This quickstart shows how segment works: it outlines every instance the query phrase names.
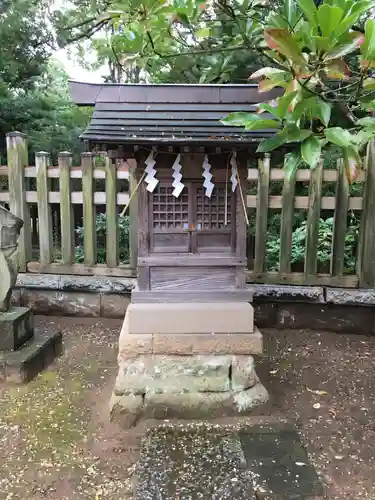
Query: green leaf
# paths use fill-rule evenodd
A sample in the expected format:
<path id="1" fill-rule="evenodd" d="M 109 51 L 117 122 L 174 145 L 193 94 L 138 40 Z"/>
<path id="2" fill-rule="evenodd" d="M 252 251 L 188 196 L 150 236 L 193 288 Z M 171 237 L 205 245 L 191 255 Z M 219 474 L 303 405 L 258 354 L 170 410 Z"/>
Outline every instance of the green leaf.
<path id="1" fill-rule="evenodd" d="M 312 0 L 297 0 L 298 5 L 301 11 L 302 11 L 306 18 L 311 24 L 316 25 L 317 23 L 317 9 L 314 1 Z"/>
<path id="2" fill-rule="evenodd" d="M 347 178 L 349 183 L 351 183 L 357 178 L 360 171 L 362 167 L 362 162 L 358 151 L 354 146 L 350 146 L 343 149 L 344 163 Z"/>
<path id="3" fill-rule="evenodd" d="M 264 118 L 259 115 L 254 113 L 240 112 L 234 112 L 220 122 L 225 125 L 236 126 L 244 126 L 246 130 L 257 130 L 273 128 L 279 128 L 279 122 L 275 120 Z"/>
<path id="4" fill-rule="evenodd" d="M 260 143 L 257 149 L 257 152 L 268 152 L 273 150 L 279 147 L 286 142 L 285 137 L 282 133 L 280 133 L 266 139 Z"/>
<path id="5" fill-rule="evenodd" d="M 272 105 L 268 103 L 261 103 L 257 105 L 257 113 L 260 114 L 266 111 L 275 116 L 278 116 L 277 109 L 277 107 Z"/>
<path id="6" fill-rule="evenodd" d="M 302 160 L 301 155 L 299 151 L 293 151 L 293 152 L 286 154 L 284 160 L 284 164 L 283 169 L 284 167 L 286 177 L 289 179 L 292 177 L 301 163 Z"/>
<path id="7" fill-rule="evenodd" d="M 326 102 L 321 100 L 317 97 L 311 101 L 312 103 L 311 110 L 312 114 L 312 118 L 314 118 L 314 114 L 325 126 L 328 126 L 330 120 L 331 114 L 331 105 Z"/>
<path id="8" fill-rule="evenodd" d="M 286 142 L 289 143 L 295 142 L 299 142 L 303 141 L 313 133 L 311 130 L 307 129 L 300 129 L 297 125 L 293 124 L 288 124 L 285 128 L 283 132 L 285 133 L 287 138 Z"/>
<path id="9" fill-rule="evenodd" d="M 284 0 L 284 4 L 285 16 L 287 21 L 289 25 L 293 25 L 295 17 L 296 11 L 296 5 L 294 0 Z"/>
<path id="10" fill-rule="evenodd" d="M 374 56 L 375 48 L 375 20 L 371 19 L 368 19 L 365 25 L 365 39 L 363 44 L 361 48 L 361 52 L 364 57 L 371 60 Z"/>
<path id="11" fill-rule="evenodd" d="M 210 28 L 208 27 L 204 27 L 200 29 L 195 33 L 197 37 L 198 38 L 206 38 L 210 36 Z"/>
<path id="12" fill-rule="evenodd" d="M 334 34 L 336 29 L 340 23 L 343 17 L 343 11 L 338 7 L 333 7 L 327 4 L 323 4 L 319 7 L 318 14 L 318 19 L 321 30 L 324 37 L 332 38 Z"/>
<path id="13" fill-rule="evenodd" d="M 298 93 L 298 91 L 293 91 L 295 92 L 288 93 L 277 99 L 278 106 L 277 107 L 277 117 L 281 119 L 284 119 L 288 111 L 288 109 L 291 103 Z"/>
<path id="14" fill-rule="evenodd" d="M 341 147 L 347 147 L 350 145 L 351 141 L 351 136 L 350 132 L 339 127 L 331 127 L 333 128 L 328 128 L 324 130 L 325 136 L 328 140 L 328 141 Z"/>
<path id="15" fill-rule="evenodd" d="M 367 127 L 375 128 L 375 117 L 368 117 L 370 116 L 359 119 L 357 123 L 362 126 Z"/>
<path id="16" fill-rule="evenodd" d="M 304 61 L 302 54 L 301 48 L 296 40 L 284 29 L 270 28 L 272 29 L 266 29 L 264 33 L 264 37 L 265 41 L 270 48 L 277 51 L 294 62 L 299 63 L 303 63 Z"/>
<path id="17" fill-rule="evenodd" d="M 339 36 L 343 34 L 353 26 L 358 20 L 361 16 L 375 6 L 374 0 L 361 0 L 356 2 L 347 2 L 347 5 L 351 4 L 349 11 L 346 7 L 344 10 L 344 17 L 336 31 L 336 35 Z"/>
<path id="18" fill-rule="evenodd" d="M 368 91 L 375 90 L 375 78 L 365 78 L 363 82 L 363 87 L 365 91 Z"/>
<path id="19" fill-rule="evenodd" d="M 311 168 L 315 168 L 318 161 L 319 161 L 321 154 L 321 147 L 322 149 L 321 143 L 315 136 L 311 136 L 302 143 L 301 148 L 302 158 Z"/>
<path id="20" fill-rule="evenodd" d="M 350 70 L 348 66 L 344 60 L 342 59 L 334 59 L 328 63 L 324 69 L 326 73 L 328 78 L 339 79 L 348 79 L 350 75 Z"/>
<path id="21" fill-rule="evenodd" d="M 242 112 L 234 112 L 230 114 L 225 118 L 219 121 L 225 125 L 244 126 L 246 122 L 248 122 L 254 115 L 254 113 Z"/>
<path id="22" fill-rule="evenodd" d="M 354 51 L 362 44 L 364 39 L 364 35 L 360 33 L 356 32 L 350 32 L 347 37 L 347 41 L 344 42 L 338 45 L 332 50 L 327 53 L 324 59 L 326 62 L 334 59 L 338 59 L 343 57 L 349 54 Z"/>
<path id="23" fill-rule="evenodd" d="M 250 79 L 256 79 L 264 77 L 269 78 L 274 76 L 281 77 L 282 77 L 289 74 L 288 72 L 275 68 L 269 67 L 259 69 L 250 76 Z"/>
<path id="24" fill-rule="evenodd" d="M 278 121 L 270 119 L 261 119 L 258 114 L 259 119 L 255 120 L 250 120 L 246 123 L 245 124 L 245 130 L 259 130 L 272 129 L 276 129 L 280 127 L 280 123 Z"/>

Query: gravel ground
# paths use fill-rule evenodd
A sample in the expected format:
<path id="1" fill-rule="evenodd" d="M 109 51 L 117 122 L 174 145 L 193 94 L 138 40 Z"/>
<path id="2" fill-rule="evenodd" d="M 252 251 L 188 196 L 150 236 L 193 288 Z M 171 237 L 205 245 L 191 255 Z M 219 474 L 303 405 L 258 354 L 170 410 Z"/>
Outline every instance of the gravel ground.
<path id="1" fill-rule="evenodd" d="M 126 432 L 108 422 L 108 404 L 117 370 L 117 342 L 121 321 L 71 318 L 37 318 L 44 324 L 52 323 L 62 329 L 64 334 L 65 353 L 51 368 L 25 387 L 19 388 L 0 386 L 0 500 L 16 499 L 91 500 L 126 500 L 132 498 L 132 477 L 139 450 L 140 439 L 144 431 L 144 425 Z M 278 416 L 295 423 L 307 447 L 310 459 L 326 486 L 329 499 L 375 499 L 375 464 L 374 456 L 375 424 L 375 361 L 372 354 L 375 347 L 375 337 L 284 330 L 280 331 L 268 330 L 263 332 L 265 337 L 265 354 L 257 360 L 258 373 L 271 394 L 271 403 L 256 414 Z"/>

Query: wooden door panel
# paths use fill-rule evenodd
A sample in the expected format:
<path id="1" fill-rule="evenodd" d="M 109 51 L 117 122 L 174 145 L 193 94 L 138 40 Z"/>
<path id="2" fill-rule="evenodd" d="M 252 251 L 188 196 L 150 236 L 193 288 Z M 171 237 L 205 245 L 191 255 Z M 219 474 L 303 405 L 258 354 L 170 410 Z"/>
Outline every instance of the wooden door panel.
<path id="1" fill-rule="evenodd" d="M 189 212 L 189 186 L 186 186 L 184 190 L 178 198 L 173 197 L 173 188 L 170 183 L 164 183 L 160 182 L 150 197 L 150 218 L 151 222 L 150 233 L 150 252 L 155 253 L 185 253 L 191 251 L 191 235 L 187 230 L 191 222 Z"/>

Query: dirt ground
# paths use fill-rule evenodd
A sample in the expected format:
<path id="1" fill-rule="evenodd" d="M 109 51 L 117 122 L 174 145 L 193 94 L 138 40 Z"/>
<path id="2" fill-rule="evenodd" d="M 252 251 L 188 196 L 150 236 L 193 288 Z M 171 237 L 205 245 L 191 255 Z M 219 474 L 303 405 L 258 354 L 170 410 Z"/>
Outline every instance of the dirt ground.
<path id="1" fill-rule="evenodd" d="M 125 500 L 132 498 L 132 476 L 144 425 L 126 432 L 108 422 L 108 404 L 116 372 L 117 342 L 121 321 L 93 320 L 73 318 L 37 318 L 41 322 L 60 327 L 64 334 L 65 353 L 51 368 L 25 387 L 19 388 L 0 386 L 0 500 L 43 500 L 100 500 L 104 499 Z M 258 373 L 271 394 L 271 404 L 257 413 L 287 417 L 296 424 L 307 446 L 311 459 L 326 486 L 328 499 L 375 499 L 375 468 L 374 453 L 375 431 L 375 337 L 335 334 L 323 332 L 265 330 L 265 354 L 258 361 Z"/>

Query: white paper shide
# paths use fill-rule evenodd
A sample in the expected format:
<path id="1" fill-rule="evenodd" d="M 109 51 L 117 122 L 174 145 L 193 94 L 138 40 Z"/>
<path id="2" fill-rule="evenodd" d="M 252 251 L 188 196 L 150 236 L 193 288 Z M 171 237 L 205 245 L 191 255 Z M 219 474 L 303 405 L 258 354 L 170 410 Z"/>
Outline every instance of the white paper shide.
<path id="1" fill-rule="evenodd" d="M 181 181 L 182 181 L 182 176 L 181 172 L 182 166 L 180 163 L 180 154 L 178 154 L 172 166 L 173 173 L 172 176 L 174 180 L 172 184 L 172 185 L 174 189 L 172 193 L 176 198 L 178 198 L 183 190 L 185 186 Z"/>
<path id="2" fill-rule="evenodd" d="M 234 151 L 231 156 L 230 160 L 231 170 L 231 175 L 230 179 L 232 184 L 232 192 L 235 192 L 236 189 L 238 184 L 237 164 L 236 157 L 236 152 Z"/>
<path id="3" fill-rule="evenodd" d="M 211 181 L 211 180 L 213 176 L 210 171 L 211 169 L 211 164 L 209 163 L 207 155 L 205 155 L 204 157 L 203 166 L 202 164 L 203 171 L 202 175 L 205 180 L 204 181 L 203 186 L 205 189 L 205 195 L 210 199 L 214 188 L 214 184 Z"/>
<path id="4" fill-rule="evenodd" d="M 155 178 L 156 173 L 156 169 L 154 167 L 156 163 L 155 158 L 154 160 L 155 152 L 151 151 L 145 162 L 146 166 L 145 171 L 147 175 L 144 181 L 148 184 L 147 185 L 146 189 L 150 192 L 152 193 L 156 187 L 159 182 L 159 180 Z"/>

